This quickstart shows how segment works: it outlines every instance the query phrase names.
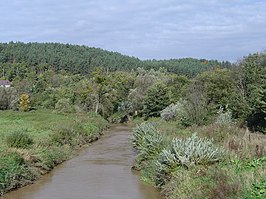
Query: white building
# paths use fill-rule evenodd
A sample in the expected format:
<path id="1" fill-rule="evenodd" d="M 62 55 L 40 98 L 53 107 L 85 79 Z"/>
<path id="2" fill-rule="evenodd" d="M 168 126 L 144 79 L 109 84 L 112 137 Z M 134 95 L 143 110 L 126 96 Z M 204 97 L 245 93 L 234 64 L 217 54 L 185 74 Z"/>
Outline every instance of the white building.
<path id="1" fill-rule="evenodd" d="M 5 87 L 6 88 L 11 87 L 11 82 L 7 80 L 0 80 L 0 87 Z"/>

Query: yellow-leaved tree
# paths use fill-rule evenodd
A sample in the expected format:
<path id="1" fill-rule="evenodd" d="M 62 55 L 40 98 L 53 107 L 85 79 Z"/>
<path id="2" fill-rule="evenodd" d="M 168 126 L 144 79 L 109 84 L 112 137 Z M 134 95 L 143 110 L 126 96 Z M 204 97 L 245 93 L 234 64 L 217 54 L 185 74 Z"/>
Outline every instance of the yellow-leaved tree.
<path id="1" fill-rule="evenodd" d="M 20 110 L 25 112 L 29 111 L 30 105 L 30 99 L 28 94 L 24 93 L 25 94 L 21 94 L 20 99 Z"/>

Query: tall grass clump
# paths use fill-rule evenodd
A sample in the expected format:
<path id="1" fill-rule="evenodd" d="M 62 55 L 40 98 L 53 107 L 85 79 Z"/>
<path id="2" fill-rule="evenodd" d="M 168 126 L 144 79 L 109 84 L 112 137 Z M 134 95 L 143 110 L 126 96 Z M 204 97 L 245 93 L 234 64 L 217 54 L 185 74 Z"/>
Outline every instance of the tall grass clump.
<path id="1" fill-rule="evenodd" d="M 52 133 L 50 135 L 51 141 L 58 146 L 68 145 L 72 147 L 78 146 L 98 139 L 100 136 L 103 127 L 101 125 L 97 125 L 97 127 L 94 123 L 90 123 L 86 120 L 82 121 L 77 121 L 73 121 L 66 124 L 65 122 L 61 123 L 59 123 L 53 127 Z"/>
<path id="2" fill-rule="evenodd" d="M 80 129 L 80 131 L 82 131 L 81 126 L 79 129 L 77 124 L 71 122 L 71 123 L 66 124 L 62 123 L 60 123 L 54 127 L 54 129 L 50 135 L 52 142 L 59 146 L 67 145 L 71 146 L 75 146 L 77 141 L 77 135 Z"/>
<path id="3" fill-rule="evenodd" d="M 28 166 L 23 158 L 18 154 L 14 152 L 10 153 L 5 153 L 7 154 L 0 153 L 0 196 L 10 190 L 24 186 L 30 183 L 34 180 L 38 178 L 38 174 L 33 169 Z"/>
<path id="4" fill-rule="evenodd" d="M 6 139 L 5 140 L 8 147 L 23 148 L 27 148 L 31 145 L 33 144 L 33 140 L 27 132 L 28 131 L 23 129 L 21 130 L 15 130 L 10 132 L 6 135 Z"/>
<path id="5" fill-rule="evenodd" d="M 57 165 L 69 159 L 73 155 L 73 151 L 69 145 L 66 145 L 62 146 L 55 146 L 38 148 L 36 151 L 37 160 L 34 164 L 35 166 L 39 168 L 42 173 L 46 173 L 51 170 Z"/>

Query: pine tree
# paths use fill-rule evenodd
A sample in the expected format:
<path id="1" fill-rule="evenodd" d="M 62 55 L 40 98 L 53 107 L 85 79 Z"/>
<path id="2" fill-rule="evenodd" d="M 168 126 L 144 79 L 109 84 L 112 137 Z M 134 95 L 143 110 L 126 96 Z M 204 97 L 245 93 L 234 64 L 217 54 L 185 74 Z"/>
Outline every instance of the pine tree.
<path id="1" fill-rule="evenodd" d="M 155 84 L 148 89 L 147 94 L 144 99 L 144 108 L 143 112 L 146 119 L 150 117 L 159 117 L 160 115 L 160 111 L 167 107 L 167 106 L 171 104 L 169 92 L 165 84 L 159 82 Z"/>

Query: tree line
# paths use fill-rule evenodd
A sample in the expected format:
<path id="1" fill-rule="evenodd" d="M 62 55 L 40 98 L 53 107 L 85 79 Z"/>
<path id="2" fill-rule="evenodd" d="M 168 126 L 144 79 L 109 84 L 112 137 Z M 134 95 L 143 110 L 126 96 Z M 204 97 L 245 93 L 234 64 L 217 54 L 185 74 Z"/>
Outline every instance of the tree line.
<path id="1" fill-rule="evenodd" d="M 28 71 L 34 71 L 37 73 L 41 73 L 48 69 L 50 69 L 58 72 L 62 70 L 66 71 L 72 74 L 81 74 L 86 75 L 92 72 L 94 67 L 100 67 L 106 71 L 111 72 L 119 70 L 126 71 L 136 70 L 139 67 L 146 69 L 153 69 L 157 70 L 162 67 L 168 70 L 166 71 L 190 77 L 195 77 L 198 73 L 215 68 L 224 68 L 232 66 L 230 62 L 219 62 L 215 60 L 197 59 L 189 58 L 165 60 L 150 60 L 142 61 L 137 58 L 126 56 L 116 52 L 111 52 L 97 48 L 75 45 L 55 43 L 32 43 L 11 42 L 7 43 L 0 43 L 0 67 L 2 74 L 12 80 L 15 76 L 24 74 Z"/>
<path id="2" fill-rule="evenodd" d="M 221 67 L 220 63 L 216 61 L 186 59 L 162 61 L 142 61 L 119 54 L 88 47 L 58 44 L 16 43 L 0 44 L 0 67 L 2 71 L 2 77 L 12 81 L 12 88 L 0 88 L 0 109 L 26 110 L 23 106 L 27 101 L 27 110 L 38 108 L 52 109 L 61 113 L 85 111 L 93 111 L 112 121 L 120 119 L 126 115 L 134 117 L 139 116 L 147 119 L 151 117 L 159 117 L 162 110 L 168 107 L 172 107 L 176 104 L 183 107 L 181 116 L 182 125 L 186 126 L 197 125 L 205 125 L 213 122 L 219 111 L 230 111 L 235 122 L 242 126 L 248 126 L 251 130 L 265 132 L 266 124 L 266 52 L 250 54 L 237 63 Z M 183 67 L 175 68 L 175 62 L 183 63 L 184 70 L 191 71 L 189 75 L 184 72 L 176 72 Z M 95 51 L 95 61 L 89 54 Z M 30 97 L 24 96 L 27 100 L 22 101 L 22 94 L 26 94 Z M 103 57 L 102 62 L 95 62 L 99 57 Z M 205 64 L 207 68 L 202 68 L 201 64 Z"/>

